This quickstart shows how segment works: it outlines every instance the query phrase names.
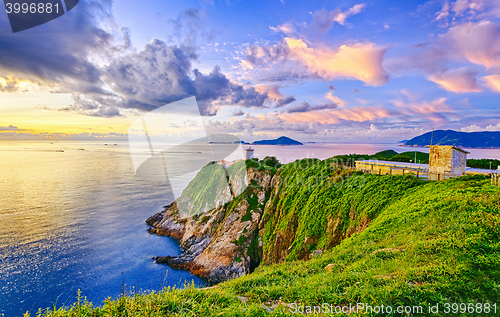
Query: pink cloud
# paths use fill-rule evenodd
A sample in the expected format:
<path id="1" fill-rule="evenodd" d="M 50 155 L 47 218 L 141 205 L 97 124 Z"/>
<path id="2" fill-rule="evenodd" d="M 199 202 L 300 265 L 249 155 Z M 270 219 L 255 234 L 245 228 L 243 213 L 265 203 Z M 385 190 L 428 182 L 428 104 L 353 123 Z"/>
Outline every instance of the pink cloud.
<path id="1" fill-rule="evenodd" d="M 441 11 L 436 14 L 435 22 L 436 21 L 437 21 L 445 19 L 449 16 L 450 12 L 450 6 L 448 1 L 446 0 Z"/>
<path id="2" fill-rule="evenodd" d="M 427 114 L 448 112 L 452 112 L 455 110 L 446 104 L 447 99 L 443 97 L 432 101 L 412 102 L 406 102 L 399 100 L 393 101 L 394 105 L 401 109 L 402 112 L 408 114 Z"/>
<path id="3" fill-rule="evenodd" d="M 344 107 L 345 105 L 345 101 L 344 101 L 338 97 L 333 94 L 333 92 L 329 92 L 326 94 L 326 98 L 328 99 L 339 106 L 340 107 Z"/>
<path id="4" fill-rule="evenodd" d="M 496 0 L 456 0 L 452 5 L 452 10 L 457 16 L 480 17 L 489 16 L 500 17 L 500 3 Z"/>
<path id="5" fill-rule="evenodd" d="M 365 122 L 380 118 L 385 118 L 390 116 L 390 114 L 386 109 L 374 107 L 358 107 L 350 109 L 340 108 L 315 112 L 281 114 L 281 118 L 287 122 L 292 123 L 296 122 L 299 123 L 309 123 L 332 124 L 338 124 L 343 121 Z"/>
<path id="6" fill-rule="evenodd" d="M 307 45 L 302 39 L 286 38 L 286 42 L 289 48 L 289 55 L 291 59 L 295 59 L 308 68 L 308 70 L 324 78 L 331 80 L 339 78 L 354 78 L 362 81 L 371 86 L 379 86 L 385 84 L 388 80 L 388 75 L 382 65 L 382 61 L 387 48 L 381 47 L 377 47 L 372 44 L 356 44 L 351 46 L 342 45 L 337 51 L 327 47 L 319 48 L 313 48 Z"/>
<path id="7" fill-rule="evenodd" d="M 355 15 L 361 12 L 366 6 L 366 4 L 357 4 L 348 10 L 344 12 L 339 13 L 334 19 L 334 21 L 342 25 L 345 25 L 345 20 L 349 17 L 353 15 Z"/>
<path id="8" fill-rule="evenodd" d="M 268 96 L 275 101 L 276 101 L 285 97 L 279 90 L 280 86 L 278 85 L 274 85 L 270 84 L 272 85 L 257 85 L 253 87 L 261 94 L 266 94 L 266 92 Z"/>
<path id="9" fill-rule="evenodd" d="M 276 27 L 270 26 L 270 29 L 275 32 L 281 32 L 288 36 L 291 36 L 296 33 L 296 30 L 292 23 L 288 22 L 284 23 L 283 24 Z"/>
<path id="10" fill-rule="evenodd" d="M 491 75 L 481 78 L 484 83 L 484 85 L 490 89 L 495 92 L 500 92 L 500 75 Z"/>
<path id="11" fill-rule="evenodd" d="M 500 27 L 495 23 L 488 21 L 482 21 L 477 23 L 470 22 L 452 27 L 449 30 L 443 37 L 444 41 L 450 43 L 453 49 L 457 51 L 457 53 L 472 63 L 482 65 L 487 68 L 497 67 L 500 66 L 500 41 L 497 40 L 500 38 Z"/>
<path id="12" fill-rule="evenodd" d="M 446 98 L 442 97 L 431 101 L 426 100 L 424 101 L 418 101 L 414 98 L 409 98 L 408 102 L 401 99 L 392 101 L 395 106 L 399 109 L 401 114 L 416 118 L 420 117 L 432 121 L 435 125 L 440 126 L 444 125 L 450 121 L 450 118 L 455 119 L 460 119 L 459 115 L 455 113 L 457 111 L 449 106 Z"/>
<path id="13" fill-rule="evenodd" d="M 428 79 L 440 85 L 443 89 L 454 92 L 458 93 L 471 92 L 480 92 L 481 90 L 477 84 L 475 76 L 477 75 L 477 71 L 467 68 L 462 68 L 455 70 L 448 70 L 444 72 L 430 75 Z"/>

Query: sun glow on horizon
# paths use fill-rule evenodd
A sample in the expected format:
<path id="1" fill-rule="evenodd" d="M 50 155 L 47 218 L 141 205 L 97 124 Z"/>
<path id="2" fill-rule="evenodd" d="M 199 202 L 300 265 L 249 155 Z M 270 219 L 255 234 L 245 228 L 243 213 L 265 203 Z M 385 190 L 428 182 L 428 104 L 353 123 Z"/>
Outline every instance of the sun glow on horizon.
<path id="1" fill-rule="evenodd" d="M 64 110 L 60 110 L 72 103 L 71 95 L 52 93 L 48 91 L 32 91 L 21 90 L 14 92 L 0 92 L 0 103 L 2 106 L 0 109 L 0 139 L 3 133 L 7 132 L 14 133 L 28 133 L 33 135 L 44 134 L 73 134 L 90 133 L 106 134 L 113 133 L 126 134 L 129 126 L 138 117 L 134 115 L 129 115 L 125 117 L 116 117 L 108 118 L 104 117 L 86 116 L 75 112 Z M 24 87 L 29 86 L 28 82 Z"/>

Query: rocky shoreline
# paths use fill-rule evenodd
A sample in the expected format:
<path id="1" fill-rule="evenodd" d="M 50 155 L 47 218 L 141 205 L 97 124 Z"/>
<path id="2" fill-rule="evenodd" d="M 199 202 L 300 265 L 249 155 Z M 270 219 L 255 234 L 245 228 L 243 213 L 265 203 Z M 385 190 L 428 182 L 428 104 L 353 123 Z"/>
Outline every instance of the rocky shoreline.
<path id="1" fill-rule="evenodd" d="M 218 190 L 214 200 L 221 202 L 214 208 L 210 208 L 203 204 L 193 204 L 189 206 L 205 206 L 204 212 L 190 216 L 183 212 L 179 211 L 178 202 L 185 203 L 187 196 L 182 196 L 146 221 L 151 227 L 148 231 L 152 234 L 171 237 L 179 241 L 183 252 L 180 256 L 176 257 L 160 255 L 154 258 L 157 263 L 164 263 L 172 268 L 190 271 L 193 275 L 207 279 L 209 283 L 214 284 L 236 278 L 252 272 L 261 264 L 283 263 L 293 252 L 293 259 L 306 260 L 317 254 L 334 247 L 353 234 L 364 230 L 373 219 L 352 209 L 348 214 L 341 214 L 333 210 L 325 219 L 325 239 L 322 243 L 322 247 L 318 247 L 320 237 L 316 234 L 300 235 L 299 231 L 307 220 L 296 214 L 290 214 L 290 204 L 294 204 L 296 196 L 308 186 L 287 185 L 286 177 L 280 174 L 290 172 L 281 169 L 273 173 L 272 169 L 248 167 L 243 173 L 233 179 L 232 190 Z M 341 175 L 350 175 L 349 171 L 339 168 L 332 170 L 327 167 L 325 171 L 330 170 L 332 180 Z M 199 182 L 194 182 L 193 188 L 198 188 Z M 200 192 L 193 191 L 201 198 Z M 286 226 L 277 224 L 286 222 Z M 185 192 L 190 193 L 189 186 Z"/>
<path id="2" fill-rule="evenodd" d="M 157 263 L 165 263 L 175 269 L 189 270 L 193 275 L 205 278 L 212 283 L 217 283 L 238 277 L 251 272 L 258 266 L 262 257 L 262 243 L 259 239 L 258 231 L 264 209 L 265 202 L 269 192 L 272 175 L 268 170 L 260 171 L 250 168 L 245 174 L 245 183 L 250 184 L 238 198 L 230 202 L 201 214 L 187 217 L 182 217 L 176 202 L 166 206 L 164 210 L 145 220 L 151 227 L 148 231 L 153 234 L 171 237 L 179 241 L 183 252 L 179 257 L 163 256 L 154 257 Z M 251 205 L 251 201 L 256 203 Z"/>

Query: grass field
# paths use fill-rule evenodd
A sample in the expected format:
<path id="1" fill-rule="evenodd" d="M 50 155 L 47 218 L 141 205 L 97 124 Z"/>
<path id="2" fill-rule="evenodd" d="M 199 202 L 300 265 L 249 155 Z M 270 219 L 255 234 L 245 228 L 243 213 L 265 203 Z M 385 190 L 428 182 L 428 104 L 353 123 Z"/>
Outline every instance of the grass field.
<path id="1" fill-rule="evenodd" d="M 280 217 L 266 223 L 264 235 L 264 250 L 273 248 L 273 237 L 292 212 L 298 218 L 290 252 L 281 264 L 261 264 L 253 273 L 208 289 L 199 289 L 188 285 L 183 289 L 165 289 L 159 292 L 130 295 L 107 301 L 97 307 L 81 298 L 71 307 L 56 308 L 40 311 L 41 316 L 286 316 L 300 310 L 335 308 L 340 309 L 361 303 L 373 306 L 390 306 L 394 311 L 390 314 L 372 311 L 367 308 L 347 314 L 324 314 L 339 316 L 471 316 L 468 312 L 489 311 L 490 316 L 500 315 L 500 189 L 491 186 L 488 178 L 481 176 L 467 176 L 441 182 L 423 182 L 409 176 L 390 176 L 364 175 L 366 182 L 364 187 L 343 187 L 327 190 L 322 185 L 306 189 L 283 186 L 269 199 L 274 206 L 281 208 Z M 365 215 L 372 221 L 362 232 L 356 232 L 329 249 L 324 220 L 335 215 L 347 221 L 342 230 L 347 230 Z M 300 246 L 306 236 L 319 235 L 312 248 L 321 249 L 323 253 L 306 260 L 299 260 Z M 299 173 L 299 168 L 285 165 L 277 173 L 282 175 Z M 314 165 L 300 171 L 307 176 L 320 172 Z M 412 313 L 396 313 L 397 308 L 412 309 Z M 436 314 L 429 313 L 430 306 L 438 309 Z M 292 198 L 301 203 L 293 204 Z"/>

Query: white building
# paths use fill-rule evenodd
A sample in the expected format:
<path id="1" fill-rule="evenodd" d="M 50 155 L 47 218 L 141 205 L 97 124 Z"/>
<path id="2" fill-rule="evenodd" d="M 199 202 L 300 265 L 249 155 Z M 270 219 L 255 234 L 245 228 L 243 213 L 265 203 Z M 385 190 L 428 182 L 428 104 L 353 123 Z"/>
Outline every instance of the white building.
<path id="1" fill-rule="evenodd" d="M 246 150 L 246 154 L 245 158 L 248 159 L 246 160 L 254 158 L 254 149 L 253 149 L 250 147 L 249 146 Z"/>

